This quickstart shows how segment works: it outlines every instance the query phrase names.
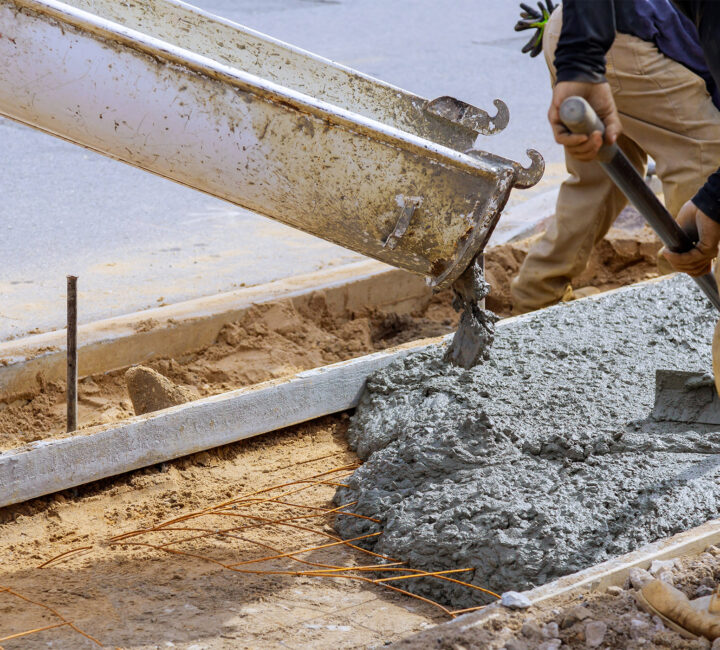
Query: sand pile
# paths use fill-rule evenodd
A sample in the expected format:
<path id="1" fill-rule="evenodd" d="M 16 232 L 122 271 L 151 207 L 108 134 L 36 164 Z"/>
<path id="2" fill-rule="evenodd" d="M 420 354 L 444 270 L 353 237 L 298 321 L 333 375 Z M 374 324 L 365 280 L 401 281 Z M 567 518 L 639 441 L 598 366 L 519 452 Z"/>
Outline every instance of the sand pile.
<path id="1" fill-rule="evenodd" d="M 654 284 L 637 287 L 597 300 L 576 302 L 537 312 L 500 326 L 488 361 L 468 372 L 443 364 L 441 349 L 408 357 L 372 377 L 349 430 L 349 443 L 366 462 L 337 494 L 337 503 L 357 502 L 355 512 L 380 519 L 379 523 L 339 516 L 336 525 L 343 536 L 354 537 L 382 529 L 384 534 L 372 540 L 372 550 L 428 570 L 471 568 L 457 577 L 498 592 L 527 589 L 707 521 L 720 512 L 720 427 L 656 422 L 648 419 L 653 404 L 655 369 L 661 368 L 703 371 L 711 367 L 711 338 L 717 315 L 688 278 L 677 277 Z M 412 585 L 418 592 L 457 607 L 471 607 L 483 601 L 451 583 L 434 581 Z"/>
<path id="2" fill-rule="evenodd" d="M 457 317 L 450 304 L 450 294 L 434 296 L 425 309 L 413 315 L 371 311 L 339 317 L 331 315 L 322 295 L 316 296 L 309 309 L 298 309 L 290 301 L 254 306 L 241 319 L 224 327 L 213 345 L 177 358 L 161 358 L 144 364 L 197 398 L 206 397 L 264 381 L 288 376 L 307 369 L 328 364 L 384 349 L 414 339 L 438 336 L 454 330 Z M 4 402 L 0 395 L 0 451 L 64 432 L 65 418 L 65 384 L 58 382 L 45 383 L 39 375 L 37 389 L 26 394 L 9 396 Z M 126 368 L 81 379 L 79 386 L 79 417 L 81 428 L 122 420 L 135 415 L 126 384 Z"/>
<path id="3" fill-rule="evenodd" d="M 620 223 L 623 227 L 613 227 L 593 250 L 586 270 L 571 281 L 574 290 L 590 287 L 605 291 L 657 276 L 657 253 L 661 245 L 653 232 L 646 226 L 638 226 L 632 210 L 627 210 L 625 220 Z M 509 288 L 510 282 L 516 275 L 530 248 L 539 235 L 490 249 L 486 256 L 486 278 L 493 290 L 487 300 L 487 307 L 500 315 L 508 315 L 513 311 Z"/>

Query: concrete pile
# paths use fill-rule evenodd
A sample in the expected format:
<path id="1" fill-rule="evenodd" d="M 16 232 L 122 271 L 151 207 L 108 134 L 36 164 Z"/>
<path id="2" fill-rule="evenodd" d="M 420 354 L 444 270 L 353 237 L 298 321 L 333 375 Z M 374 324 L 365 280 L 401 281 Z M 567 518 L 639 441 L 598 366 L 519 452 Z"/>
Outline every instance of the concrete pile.
<path id="1" fill-rule="evenodd" d="M 424 570 L 472 569 L 455 577 L 498 592 L 528 589 L 717 517 L 720 503 L 720 426 L 659 422 L 651 419 L 656 368 L 707 371 L 711 366 L 711 341 L 716 315 L 688 278 L 676 277 L 661 282 L 637 286 L 601 298 L 562 305 L 500 325 L 488 362 L 467 372 L 444 364 L 440 349 L 407 357 L 372 377 L 350 428 L 350 442 L 365 463 L 336 495 L 337 504 L 357 501 L 352 511 L 379 519 L 379 524 L 355 517 L 337 517 L 336 526 L 344 537 L 354 537 L 382 529 L 383 535 L 368 540 L 369 548 Z M 401 586 L 461 609 L 488 601 L 483 595 L 445 580 L 408 581 Z"/>

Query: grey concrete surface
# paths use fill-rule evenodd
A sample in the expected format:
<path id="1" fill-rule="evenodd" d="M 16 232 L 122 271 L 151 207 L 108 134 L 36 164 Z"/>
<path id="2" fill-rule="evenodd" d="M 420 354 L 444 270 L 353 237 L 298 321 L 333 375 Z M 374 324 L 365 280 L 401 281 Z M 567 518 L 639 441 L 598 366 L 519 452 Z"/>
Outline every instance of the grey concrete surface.
<path id="1" fill-rule="evenodd" d="M 382 531 L 382 535 L 359 542 L 371 550 L 425 571 L 470 569 L 452 576 L 498 593 L 510 590 L 522 591 L 629 552 L 717 517 L 720 497 L 720 426 L 697 423 L 657 421 L 649 416 L 653 407 L 655 374 L 658 369 L 704 372 L 710 369 L 715 310 L 688 277 L 678 275 L 659 282 L 637 285 L 592 299 L 563 304 L 510 320 L 499 327 L 487 361 L 467 372 L 442 362 L 442 350 L 430 348 L 397 361 L 370 377 L 348 431 L 348 440 L 364 462 L 336 493 L 336 505 L 352 503 L 349 511 L 367 517 L 338 516 L 334 526 L 347 539 Z M 408 581 L 407 589 L 458 608 L 474 607 L 492 599 L 460 585 L 434 579 Z"/>
<path id="2" fill-rule="evenodd" d="M 225 203 L 7 121 L 0 121 L 0 260 L 0 340 L 63 327 L 65 274 L 79 274 L 81 323 L 269 281 L 361 259 L 357 255 Z M 525 38 L 512 31 L 517 11 L 516 3 L 497 0 L 455 0 L 451 5 L 423 0 L 195 0 L 203 8 L 427 96 L 451 94 L 484 108 L 492 109 L 492 98 L 503 98 L 511 109 L 511 122 L 506 132 L 483 143 L 487 149 L 523 161 L 526 147 L 538 148 L 551 164 L 561 161 L 544 118 L 550 92 L 544 63 L 519 54 Z"/>

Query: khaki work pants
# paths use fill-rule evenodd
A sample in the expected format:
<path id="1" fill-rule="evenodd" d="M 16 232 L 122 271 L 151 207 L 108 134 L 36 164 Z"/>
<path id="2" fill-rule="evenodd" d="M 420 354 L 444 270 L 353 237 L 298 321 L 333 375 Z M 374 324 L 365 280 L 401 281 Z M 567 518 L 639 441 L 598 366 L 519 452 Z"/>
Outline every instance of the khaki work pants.
<path id="1" fill-rule="evenodd" d="M 644 174 L 648 153 L 656 162 L 657 174 L 662 183 L 667 208 L 674 217 L 684 203 L 691 198 L 720 164 L 720 113 L 712 102 L 703 80 L 685 67 L 660 53 L 655 45 L 626 34 L 618 34 L 607 58 L 607 79 L 611 86 L 623 126 L 623 133 L 618 143 L 635 167 Z M 514 313 L 521 313 L 559 302 L 573 278 L 585 269 L 593 246 L 603 238 L 628 201 L 596 163 L 583 163 L 566 155 L 566 164 L 570 177 L 561 185 L 555 214 L 541 238 L 533 246 L 511 285 Z M 555 79 L 554 56 L 562 25 L 561 6 L 552 15 L 545 32 L 543 50 L 554 83 Z"/>

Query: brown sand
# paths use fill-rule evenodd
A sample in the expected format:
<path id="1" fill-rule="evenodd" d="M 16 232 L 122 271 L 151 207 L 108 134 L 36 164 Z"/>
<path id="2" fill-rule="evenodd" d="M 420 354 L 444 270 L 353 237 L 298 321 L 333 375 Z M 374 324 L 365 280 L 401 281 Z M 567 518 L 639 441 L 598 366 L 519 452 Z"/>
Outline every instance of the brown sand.
<path id="1" fill-rule="evenodd" d="M 548 646 L 554 638 L 562 641 L 562 648 L 587 648 L 587 625 L 594 622 L 604 624 L 607 630 L 599 648 L 621 648 L 630 650 L 643 648 L 708 649 L 712 646 L 706 639 L 687 639 L 664 625 L 660 619 L 645 612 L 637 604 L 635 597 L 637 590 L 627 581 L 623 590 L 584 593 L 578 596 L 566 596 L 550 600 L 540 606 L 512 613 L 505 609 L 506 615 L 482 626 L 470 627 L 467 631 L 447 633 L 441 626 L 397 643 L 394 648 L 434 648 L 481 647 L 491 649 L 506 647 L 510 650 L 532 650 Z M 709 594 L 720 585 L 720 549 L 711 546 L 706 552 L 696 557 L 676 558 L 676 567 L 669 570 L 674 586 L 684 592 L 690 599 Z"/>
<path id="2" fill-rule="evenodd" d="M 225 326 L 214 345 L 182 357 L 161 359 L 144 364 L 201 398 L 380 350 L 409 341 L 449 333 L 456 328 L 457 315 L 452 308 L 450 291 L 436 294 L 424 311 L 409 315 L 371 311 L 360 314 L 347 314 L 341 318 L 331 316 L 322 295 L 318 294 L 308 310 L 301 312 L 290 305 L 273 303 L 254 307 L 239 321 Z M 595 250 L 587 271 L 572 283 L 575 288 L 590 286 L 607 290 L 657 275 L 656 254 L 659 244 L 648 229 L 627 230 L 613 229 Z M 65 397 L 63 383 L 45 383 L 39 375 L 37 389 L 5 403 L 0 398 L 0 451 L 55 435 L 64 431 Z M 79 420 L 81 428 L 118 421 L 135 415 L 124 380 L 125 369 L 81 379 L 79 386 Z M 511 313 L 509 282 L 516 273 L 532 242 L 533 238 L 489 249 L 486 257 L 487 275 L 493 290 L 487 301 L 488 307 L 503 317 Z"/>
<path id="3" fill-rule="evenodd" d="M 411 316 L 373 312 L 339 319 L 331 317 L 321 295 L 309 311 L 303 313 L 287 303 L 269 303 L 251 308 L 242 319 L 224 327 L 213 345 L 182 357 L 160 359 L 143 364 L 193 393 L 197 399 L 257 383 L 291 375 L 303 370 L 359 356 L 411 340 L 444 334 L 454 329 L 457 318 L 450 304 L 449 293 L 435 296 L 424 313 Z M 46 438 L 63 431 L 65 412 L 63 382 L 45 384 L 39 376 L 37 390 L 14 398 L 10 403 L 0 402 L 0 450 L 13 448 L 24 443 Z M 134 415 L 125 380 L 126 368 L 85 378 L 79 382 L 79 418 L 80 428 L 117 421 Z"/>
<path id="4" fill-rule="evenodd" d="M 592 287 L 605 291 L 657 276 L 657 253 L 660 247 L 658 240 L 648 227 L 636 228 L 629 229 L 612 228 L 606 237 L 594 248 L 587 269 L 572 281 L 573 290 Z M 511 314 L 512 307 L 509 289 L 510 282 L 517 273 L 530 247 L 539 235 L 518 242 L 490 249 L 486 257 L 486 276 L 492 288 L 491 294 L 487 300 L 488 308 L 503 316 Z"/>
<path id="5" fill-rule="evenodd" d="M 328 578 L 235 574 L 205 560 L 172 555 L 141 547 L 108 546 L 107 539 L 116 534 L 151 526 L 241 495 L 315 475 L 356 462 L 354 455 L 346 448 L 347 415 L 330 417 L 16 506 L 0 509 L 0 637 L 52 623 L 56 620 L 38 608 L 1 593 L 3 586 L 49 605 L 110 648 L 279 648 L 279 647 L 337 648 L 381 645 L 448 618 L 431 606 L 367 583 Z M 184 549 L 227 562 L 241 561 L 254 552 L 257 557 L 273 554 L 265 546 L 294 551 L 318 543 L 317 538 L 303 529 L 278 526 L 251 528 L 241 533 L 244 542 L 205 542 Z M 65 628 L 29 636 L 27 639 L 0 643 L 5 649 L 46 647 L 53 640 L 53 648 L 90 648 L 95 646 Z M 293 494 L 284 500 L 306 509 L 298 511 L 305 517 L 321 507 L 330 507 L 335 488 L 331 485 Z M 317 564 L 368 564 L 368 557 L 345 547 L 320 549 L 300 556 Z M 88 551 L 44 568 L 38 568 L 46 560 L 80 547 L 92 546 Z M 303 526 L 314 526 L 330 532 L 333 515 L 294 522 Z M 273 516 L 297 516 L 297 508 L 280 508 Z M 264 568 L 287 569 L 289 563 Z"/>

